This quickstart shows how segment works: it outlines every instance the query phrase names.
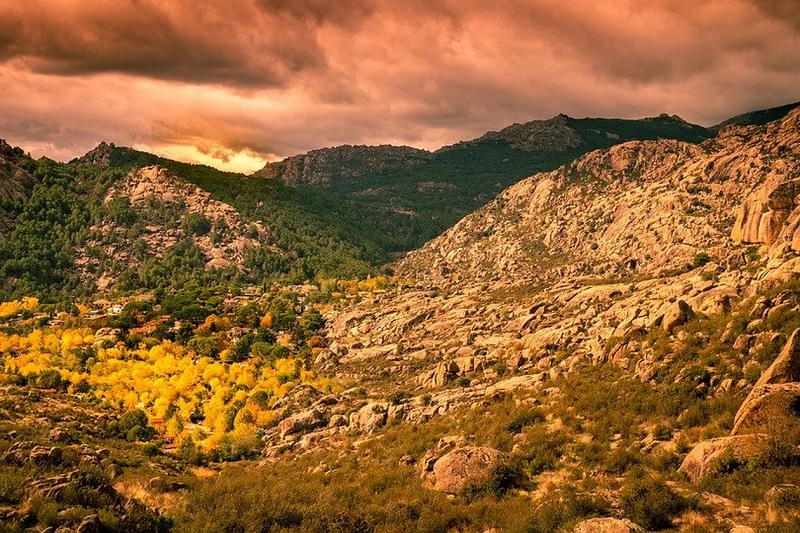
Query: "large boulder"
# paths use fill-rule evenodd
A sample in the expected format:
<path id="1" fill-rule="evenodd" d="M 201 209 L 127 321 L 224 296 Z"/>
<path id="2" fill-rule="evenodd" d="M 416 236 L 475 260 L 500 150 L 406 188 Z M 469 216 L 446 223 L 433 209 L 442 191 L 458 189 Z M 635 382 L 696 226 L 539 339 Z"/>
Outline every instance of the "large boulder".
<path id="1" fill-rule="evenodd" d="M 494 468 L 507 458 L 504 453 L 492 448 L 473 446 L 467 446 L 453 451 L 444 455 L 435 462 L 433 466 L 434 483 L 433 488 L 439 491 L 456 495 L 461 494 L 466 488 L 483 483 L 488 481 Z"/>
<path id="2" fill-rule="evenodd" d="M 308 431 L 327 424 L 326 415 L 325 411 L 319 407 L 312 409 L 300 412 L 286 418 L 279 423 L 277 427 L 281 438 L 291 435 Z"/>
<path id="3" fill-rule="evenodd" d="M 755 435 L 740 435 L 716 438 L 701 442 L 688 454 L 679 468 L 679 472 L 685 473 L 691 482 L 695 483 L 715 473 L 720 460 L 728 458 L 744 460 L 755 457 L 762 453 L 768 443 L 768 436 L 760 433 Z"/>
<path id="4" fill-rule="evenodd" d="M 756 383 L 755 388 L 765 385 L 772 384 L 778 384 L 794 382 L 800 382 L 800 329 L 796 329 L 792 334 L 780 353 L 773 363 L 762 374 Z"/>
<path id="5" fill-rule="evenodd" d="M 797 205 L 797 196 L 800 191 L 800 180 L 792 179 L 777 183 L 773 180 L 769 180 L 757 190 L 741 205 L 731 236 L 735 242 L 771 245 L 776 241 L 791 213 Z"/>
<path id="6" fill-rule="evenodd" d="M 372 433 L 386 424 L 388 415 L 388 404 L 379 402 L 374 403 L 369 403 L 350 415 L 349 426 L 352 430 L 364 433 Z"/>
<path id="7" fill-rule="evenodd" d="M 732 435 L 738 435 L 762 432 L 773 434 L 798 425 L 800 421 L 800 383 L 780 383 L 763 385 L 754 388 L 747 397 L 736 413 Z"/>
<path id="8" fill-rule="evenodd" d="M 644 531 L 630 520 L 607 517 L 602 518 L 594 518 L 583 521 L 576 525 L 573 531 L 575 533 L 638 533 Z"/>
<path id="9" fill-rule="evenodd" d="M 691 306 L 683 300 L 678 300 L 667 309 L 663 317 L 661 324 L 662 329 L 668 333 L 672 333 L 675 328 L 686 323 L 693 318 L 695 314 Z"/>

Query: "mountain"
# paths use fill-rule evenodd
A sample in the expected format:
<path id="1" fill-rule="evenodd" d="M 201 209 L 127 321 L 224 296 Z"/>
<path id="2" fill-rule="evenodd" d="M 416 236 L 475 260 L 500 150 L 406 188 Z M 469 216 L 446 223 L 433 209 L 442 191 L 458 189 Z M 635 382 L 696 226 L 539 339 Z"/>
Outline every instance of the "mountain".
<path id="1" fill-rule="evenodd" d="M 290 157 L 278 162 L 268 164 L 253 175 L 269 179 L 278 179 L 286 185 L 294 187 L 323 187 L 335 183 L 357 181 L 366 176 L 392 169 L 406 169 L 420 164 L 432 156 L 430 152 L 405 146 L 382 145 L 378 146 L 358 146 L 344 145 L 339 147 L 314 150 L 302 155 Z"/>
<path id="2" fill-rule="evenodd" d="M 730 127 L 715 138 L 698 145 L 672 141 L 632 141 L 586 155 L 554 171 L 530 177 L 508 189 L 484 207 L 466 217 L 448 231 L 407 256 L 398 265 L 398 273 L 415 277 L 452 282 L 537 277 L 549 282 L 567 275 L 605 276 L 632 273 L 650 275 L 687 264 L 697 252 L 722 258 L 727 254 L 734 222 L 734 209 L 758 182 L 798 174 L 797 160 L 782 155 L 791 153 L 797 142 L 797 112 L 792 112 L 783 120 L 758 128 Z"/>
<path id="3" fill-rule="evenodd" d="M 302 281 L 316 277 L 363 276 L 373 272 L 386 256 L 359 228 L 346 226 L 336 208 L 329 207 L 329 198 L 288 188 L 277 182 L 268 183 L 202 166 L 183 164 L 142 152 L 103 143 L 83 157 L 64 165 L 49 160 L 5 159 L 9 178 L 2 178 L 10 199 L 3 204 L 5 232 L 0 241 L 0 272 L 4 281 L 0 293 L 5 299 L 36 295 L 45 300 L 58 301 L 98 292 L 180 287 L 193 283 L 209 286 L 264 284 L 274 281 Z M 6 149 L 17 158 L 21 150 Z"/>
<path id="4" fill-rule="evenodd" d="M 0 468 L 3 477 L 1 519 L 15 527 L 142 531 L 655 531 L 673 528 L 697 531 L 797 531 L 800 526 L 800 415 L 800 115 L 800 108 L 767 125 L 728 126 L 718 136 L 698 144 L 666 139 L 624 142 L 585 154 L 556 169 L 534 174 L 513 186 L 395 265 L 399 276 L 313 282 L 232 293 L 212 279 L 182 277 L 181 259 L 195 263 L 218 250 L 237 277 L 239 245 L 265 247 L 276 256 L 293 253 L 279 236 L 285 230 L 268 212 L 291 207 L 292 190 L 316 199 L 315 188 L 292 189 L 270 180 L 270 193 L 284 199 L 259 212 L 264 180 L 224 174 L 109 145 L 99 147 L 85 162 L 62 165 L 40 160 L 15 244 L 49 223 L 48 238 L 25 249 L 34 260 L 10 272 L 18 276 L 90 239 L 117 247 L 101 254 L 125 262 L 132 217 L 161 217 L 142 239 L 150 254 L 170 250 L 173 235 L 185 242 L 167 262 L 142 264 L 134 273 L 161 272 L 178 280 L 168 288 L 91 304 L 83 297 L 69 315 L 29 298 L 0 304 Z M 208 240 L 223 220 L 230 233 Z"/>
<path id="5" fill-rule="evenodd" d="M 800 105 L 800 101 L 782 106 L 762 110 L 752 111 L 735 116 L 709 128 L 714 131 L 719 131 L 730 125 L 763 125 L 781 119 Z"/>
<path id="6" fill-rule="evenodd" d="M 0 244 L 5 295 L 17 297 L 34 293 L 60 299 L 80 287 L 83 292 L 174 286 L 198 279 L 206 284 L 257 283 L 278 279 L 300 281 L 317 277 L 346 277 L 376 273 L 379 266 L 440 233 L 468 212 L 490 200 L 499 190 L 536 170 L 552 168 L 592 148 L 614 144 L 628 138 L 677 137 L 698 141 L 709 134 L 704 130 L 667 115 L 641 121 L 557 118 L 514 126 L 431 153 L 406 147 L 380 146 L 347 146 L 315 151 L 267 166 L 260 174 L 250 177 L 177 162 L 106 142 L 66 165 L 25 159 L 19 150 L 8 147 L 6 190 L 15 203 L 4 210 L 3 227 L 7 237 Z M 67 225 L 53 225 L 59 220 L 69 220 Z"/>
<path id="7" fill-rule="evenodd" d="M 700 126 L 689 124 L 678 117 L 663 115 L 653 118 L 634 120 L 591 118 L 578 119 L 560 115 L 551 119 L 515 124 L 497 132 L 490 132 L 478 138 L 442 148 L 432 153 L 401 147 L 337 147 L 292 157 L 282 162 L 269 164 L 255 175 L 303 189 L 322 189 L 333 198 L 332 203 L 342 206 L 349 225 L 364 227 L 383 250 L 396 256 L 416 247 L 450 227 L 463 216 L 486 203 L 506 187 L 534 173 L 553 169 L 587 152 L 634 139 L 674 139 L 696 143 L 712 137 L 714 133 Z"/>

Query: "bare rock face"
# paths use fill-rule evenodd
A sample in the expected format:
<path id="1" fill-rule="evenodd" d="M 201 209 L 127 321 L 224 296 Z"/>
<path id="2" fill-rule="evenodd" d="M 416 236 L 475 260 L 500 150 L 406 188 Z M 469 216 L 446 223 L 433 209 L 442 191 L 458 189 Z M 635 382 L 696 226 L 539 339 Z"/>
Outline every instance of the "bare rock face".
<path id="1" fill-rule="evenodd" d="M 602 518 L 594 518 L 583 521 L 576 525 L 573 533 L 638 533 L 643 531 L 641 528 L 629 520 L 625 519 L 620 519 L 608 517 Z"/>
<path id="2" fill-rule="evenodd" d="M 756 435 L 741 435 L 716 438 L 701 442 L 688 454 L 679 468 L 679 472 L 685 473 L 691 482 L 696 483 L 715 473 L 715 469 L 721 459 L 728 457 L 742 460 L 754 457 L 761 453 L 768 439 L 768 435 L 758 434 Z"/>
<path id="3" fill-rule="evenodd" d="M 327 424 L 325 413 L 322 409 L 316 408 L 304 411 L 295 414 L 283 420 L 279 423 L 277 428 L 281 438 L 294 434 L 305 432 Z"/>
<path id="4" fill-rule="evenodd" d="M 351 414 L 350 419 L 350 428 L 357 431 L 369 434 L 374 432 L 385 425 L 387 421 L 387 404 L 383 403 L 371 403 L 364 406 L 356 412 Z"/>
<path id="5" fill-rule="evenodd" d="M 472 446 L 467 446 L 446 454 L 437 460 L 433 465 L 434 489 L 445 493 L 458 495 L 472 484 L 479 484 L 488 480 L 492 470 L 506 457 L 504 453 L 492 448 Z"/>
<path id="6" fill-rule="evenodd" d="M 734 420 L 732 435 L 740 435 L 759 432 L 766 432 L 773 433 L 800 423 L 800 383 L 764 384 L 752 390 L 738 410 Z"/>
<path id="7" fill-rule="evenodd" d="M 762 374 L 754 386 L 756 388 L 770 384 L 777 384 L 795 382 L 800 382 L 800 329 L 794 331 L 776 359 Z"/>
<path id="8" fill-rule="evenodd" d="M 790 215 L 797 205 L 797 197 L 800 193 L 800 179 L 792 179 L 787 181 L 773 182 L 767 182 L 750 196 L 742 205 L 738 213 L 737 218 L 732 234 L 733 240 L 744 243 L 754 243 L 772 245 L 777 239 Z"/>

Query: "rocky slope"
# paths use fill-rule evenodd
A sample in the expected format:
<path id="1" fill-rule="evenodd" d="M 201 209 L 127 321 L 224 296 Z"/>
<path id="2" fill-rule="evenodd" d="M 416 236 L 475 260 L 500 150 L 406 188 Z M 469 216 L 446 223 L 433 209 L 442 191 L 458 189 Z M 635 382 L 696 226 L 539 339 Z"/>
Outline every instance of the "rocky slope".
<path id="1" fill-rule="evenodd" d="M 730 118 L 709 128 L 714 131 L 719 131 L 728 126 L 735 125 L 741 126 L 752 125 L 763 125 L 783 118 L 794 109 L 800 106 L 800 102 L 797 102 L 777 107 L 761 110 L 747 112 Z"/>
<path id="2" fill-rule="evenodd" d="M 98 237 L 87 242 L 76 262 L 87 278 L 98 277 L 98 289 L 104 290 L 114 283 L 115 273 L 102 270 L 102 257 L 114 257 L 117 263 L 127 264 L 129 268 L 134 268 L 145 258 L 160 258 L 181 240 L 188 239 L 202 251 L 206 269 L 213 269 L 234 267 L 245 271 L 245 257 L 248 251 L 263 247 L 278 255 L 286 253 L 273 244 L 274 237 L 262 221 L 246 219 L 233 207 L 212 197 L 210 193 L 180 178 L 163 167 L 151 166 L 132 171 L 122 180 L 110 188 L 103 202 L 107 208 L 116 202 L 122 214 L 113 216 L 102 224 L 91 228 Z M 162 215 L 152 219 L 153 212 Z"/>
<path id="3" fill-rule="evenodd" d="M 529 152 L 570 152 L 576 150 L 586 151 L 609 146 L 634 139 L 644 140 L 675 139 L 691 142 L 699 142 L 714 135 L 710 130 L 687 122 L 678 116 L 663 114 L 657 117 L 637 119 L 574 118 L 564 114 L 560 114 L 550 119 L 530 121 L 522 124 L 516 123 L 497 131 L 491 131 L 481 137 L 442 148 L 441 151 L 447 151 L 457 147 L 476 145 L 489 141 L 501 141 L 518 150 Z"/>
<path id="4" fill-rule="evenodd" d="M 777 184 L 797 175 L 798 117 L 796 110 L 782 121 L 763 126 L 727 128 L 719 137 L 698 146 L 674 141 L 631 142 L 589 154 L 553 172 L 529 178 L 506 190 L 499 197 L 420 249 L 413 252 L 398 264 L 399 273 L 443 283 L 460 283 L 486 280 L 535 278 L 545 281 L 576 275 L 609 276 L 631 273 L 647 275 L 684 265 L 700 252 L 723 258 L 737 239 L 752 242 L 776 235 L 793 204 L 770 198 L 750 199 L 733 227 L 741 199 L 763 183 Z"/>
<path id="5" fill-rule="evenodd" d="M 7 233 L 13 226 L 14 213 L 8 208 L 23 201 L 28 195 L 35 184 L 35 179 L 29 170 L 32 161 L 26 157 L 21 149 L 12 147 L 0 138 L 0 200 L 8 207 L 0 210 L 0 235 Z"/>
<path id="6" fill-rule="evenodd" d="M 535 176 L 514 187 L 401 264 L 402 273 L 426 275 L 418 286 L 369 296 L 356 305 L 328 312 L 327 347 L 317 354 L 314 366 L 351 389 L 327 396 L 304 393 L 283 400 L 279 425 L 265 434 L 267 465 L 288 454 L 312 458 L 330 449 L 346 457 L 348 447 L 401 451 L 400 469 L 413 469 L 425 488 L 468 499 L 474 487 L 499 482 L 487 474 L 522 463 L 537 489 L 522 489 L 516 496 L 541 510 L 553 495 L 573 491 L 610 502 L 605 519 L 583 522 L 575 531 L 594 531 L 605 524 L 627 531 L 678 526 L 714 531 L 792 530 L 800 513 L 795 501 L 800 421 L 797 361 L 800 315 L 797 177 L 800 158 L 800 109 L 769 125 L 728 128 L 720 138 L 698 146 L 669 141 L 629 143 L 591 154 L 555 172 Z M 632 502 L 648 500 L 647 489 L 626 487 L 658 472 L 668 480 L 665 499 L 695 498 L 694 512 L 678 507 L 659 518 L 657 501 L 638 511 Z M 442 437 L 423 450 L 398 444 L 405 427 Z M 560 451 L 543 468 L 542 441 Z M 337 468 L 319 464 L 323 473 Z"/>

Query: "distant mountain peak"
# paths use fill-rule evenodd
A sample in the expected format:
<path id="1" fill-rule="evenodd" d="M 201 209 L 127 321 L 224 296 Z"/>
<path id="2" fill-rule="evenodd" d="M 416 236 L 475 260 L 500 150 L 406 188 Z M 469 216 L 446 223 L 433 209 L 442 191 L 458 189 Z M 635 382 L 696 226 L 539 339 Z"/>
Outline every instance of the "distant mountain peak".
<path id="1" fill-rule="evenodd" d="M 103 168 L 108 168 L 111 164 L 111 158 L 113 149 L 116 148 L 115 144 L 102 141 L 98 146 L 88 152 L 83 156 L 77 159 L 77 162 Z"/>
<path id="2" fill-rule="evenodd" d="M 362 145 L 343 145 L 335 147 L 313 150 L 307 153 L 287 158 L 279 162 L 269 163 L 253 176 L 280 180 L 285 184 L 291 186 L 325 186 L 338 181 L 356 181 L 361 177 L 391 168 L 407 168 L 415 166 L 430 158 L 432 153 L 424 150 L 407 146 L 381 145 L 374 146 Z"/>

